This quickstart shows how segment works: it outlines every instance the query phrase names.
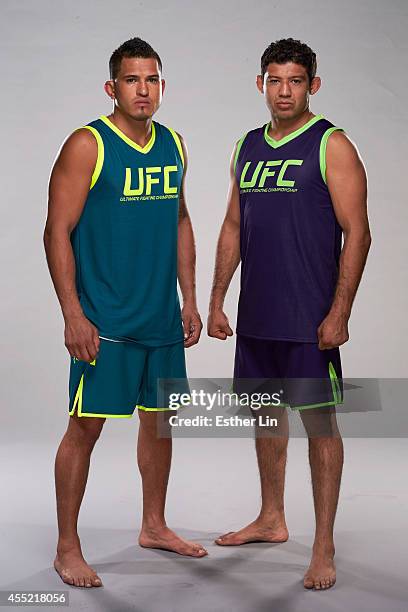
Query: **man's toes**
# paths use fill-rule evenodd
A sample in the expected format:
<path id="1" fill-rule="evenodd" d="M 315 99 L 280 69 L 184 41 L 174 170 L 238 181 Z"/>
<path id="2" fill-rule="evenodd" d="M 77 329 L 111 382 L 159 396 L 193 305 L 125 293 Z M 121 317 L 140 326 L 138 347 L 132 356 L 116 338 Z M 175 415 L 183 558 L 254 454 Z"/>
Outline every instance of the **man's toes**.
<path id="1" fill-rule="evenodd" d="M 101 586 L 102 584 L 102 583 L 99 577 L 95 575 L 95 576 L 92 577 L 91 580 L 93 586 Z"/>
<path id="2" fill-rule="evenodd" d="M 61 570 L 60 576 L 64 583 L 71 585 L 74 585 L 74 579 L 72 575 L 71 575 L 67 572 L 63 570 L 62 572 Z"/>
<path id="3" fill-rule="evenodd" d="M 304 587 L 308 589 L 312 589 L 314 585 L 314 583 L 312 579 L 307 576 L 306 576 L 304 580 Z"/>
<path id="4" fill-rule="evenodd" d="M 229 537 L 227 536 L 229 536 L 235 532 L 233 532 L 232 531 L 218 537 L 215 541 L 217 542 L 219 541 L 223 541 Z"/>
<path id="5" fill-rule="evenodd" d="M 192 554 L 192 556 L 200 557 L 205 555 L 208 553 L 207 552 L 203 547 L 199 545 L 195 545 L 190 548 L 186 548 L 186 554 Z"/>
<path id="6" fill-rule="evenodd" d="M 61 578 L 62 578 L 63 582 L 72 585 L 74 582 L 73 578 L 66 570 L 62 570 L 60 574 Z"/>

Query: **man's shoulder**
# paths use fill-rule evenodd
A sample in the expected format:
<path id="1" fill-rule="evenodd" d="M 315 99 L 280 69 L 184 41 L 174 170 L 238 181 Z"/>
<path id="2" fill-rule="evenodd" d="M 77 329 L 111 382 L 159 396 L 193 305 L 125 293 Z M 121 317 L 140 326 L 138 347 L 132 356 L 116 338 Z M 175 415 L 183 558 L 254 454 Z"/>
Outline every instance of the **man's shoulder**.
<path id="1" fill-rule="evenodd" d="M 183 138 L 179 131 L 177 130 L 172 126 L 163 124 L 154 120 L 153 122 L 157 133 L 166 135 L 170 137 L 170 139 L 174 139 L 176 135 L 177 139 L 183 140 Z"/>
<path id="2" fill-rule="evenodd" d="M 238 141 L 239 142 L 247 139 L 248 138 L 255 138 L 263 135 L 263 132 L 265 128 L 266 124 L 261 125 L 263 126 L 259 126 L 255 128 L 248 130 L 242 134 L 241 135 Z"/>

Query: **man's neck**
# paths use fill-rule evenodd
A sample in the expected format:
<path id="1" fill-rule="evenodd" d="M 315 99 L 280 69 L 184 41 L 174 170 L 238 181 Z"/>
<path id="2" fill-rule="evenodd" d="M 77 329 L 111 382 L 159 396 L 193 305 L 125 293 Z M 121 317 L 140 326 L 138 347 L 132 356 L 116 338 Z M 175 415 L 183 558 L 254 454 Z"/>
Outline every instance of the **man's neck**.
<path id="1" fill-rule="evenodd" d="M 116 107 L 115 107 L 114 111 L 108 116 L 109 120 L 125 134 L 129 138 L 135 142 L 140 146 L 144 147 L 149 142 L 151 134 L 152 117 L 140 120 L 137 120 L 125 115 Z"/>
<path id="2" fill-rule="evenodd" d="M 271 115 L 271 123 L 268 132 L 269 136 L 276 140 L 280 140 L 303 126 L 315 116 L 308 108 L 301 114 L 294 118 L 284 119 L 286 118 L 278 118 Z"/>

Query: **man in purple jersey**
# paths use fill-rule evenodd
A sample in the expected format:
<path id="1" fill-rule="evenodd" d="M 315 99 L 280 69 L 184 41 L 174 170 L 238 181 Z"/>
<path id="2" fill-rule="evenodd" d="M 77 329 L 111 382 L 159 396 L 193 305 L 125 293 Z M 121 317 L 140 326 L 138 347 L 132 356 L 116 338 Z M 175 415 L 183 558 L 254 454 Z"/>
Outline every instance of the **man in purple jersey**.
<path id="1" fill-rule="evenodd" d="M 339 347 L 349 339 L 348 322 L 371 242 L 366 205 L 366 176 L 364 166 L 354 145 L 342 130 L 309 109 L 309 97 L 319 90 L 322 81 L 316 75 L 316 55 L 307 45 L 291 38 L 271 43 L 261 58 L 261 74 L 257 76 L 257 87 L 264 96 L 271 115 L 270 123 L 247 133 L 237 142 L 231 159 L 228 204 L 218 243 L 208 323 L 208 334 L 223 341 L 233 333 L 223 309 L 224 298 L 234 272 L 241 260 L 241 287 L 238 311 L 234 382 L 234 390 L 244 389 L 240 381 L 258 379 L 281 380 L 283 394 L 280 405 L 262 409 L 278 419 L 279 425 L 273 435 L 262 435 L 258 420 L 256 430 L 256 448 L 261 481 L 262 505 L 259 515 L 253 522 L 239 531 L 226 534 L 215 540 L 218 545 L 238 545 L 253 541 L 284 542 L 289 538 L 284 513 L 284 484 L 288 434 L 287 406 L 298 409 L 308 436 L 316 525 L 312 559 L 304 578 L 305 588 L 326 589 L 335 583 L 333 528 L 339 493 L 343 461 L 343 447 L 336 421 L 335 406 L 342 401 L 341 367 Z"/>

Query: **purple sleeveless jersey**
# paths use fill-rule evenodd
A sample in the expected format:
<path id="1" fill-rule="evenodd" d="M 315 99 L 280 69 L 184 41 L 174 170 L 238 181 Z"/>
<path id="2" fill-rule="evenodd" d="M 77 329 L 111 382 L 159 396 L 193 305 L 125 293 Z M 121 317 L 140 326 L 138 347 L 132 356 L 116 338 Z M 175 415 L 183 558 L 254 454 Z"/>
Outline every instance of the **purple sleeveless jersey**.
<path id="1" fill-rule="evenodd" d="M 248 132 L 238 143 L 235 161 L 235 172 L 240 194 L 240 212 L 241 288 L 238 311 L 237 333 L 257 338 L 303 342 L 317 342 L 317 329 L 331 307 L 337 280 L 342 237 L 342 230 L 336 219 L 325 176 L 326 168 L 325 158 L 327 139 L 332 132 L 338 129 L 321 115 L 317 115 L 299 129 L 277 142 L 267 134 L 269 124 Z"/>

